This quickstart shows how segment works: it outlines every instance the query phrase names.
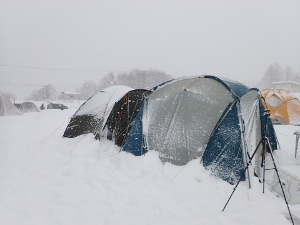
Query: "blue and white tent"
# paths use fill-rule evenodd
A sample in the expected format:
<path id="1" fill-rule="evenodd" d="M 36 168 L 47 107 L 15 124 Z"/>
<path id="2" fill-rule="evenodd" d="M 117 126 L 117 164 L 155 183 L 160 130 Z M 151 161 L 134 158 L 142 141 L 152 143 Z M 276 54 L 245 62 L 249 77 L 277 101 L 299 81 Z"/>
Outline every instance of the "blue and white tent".
<path id="1" fill-rule="evenodd" d="M 277 142 L 273 126 L 261 103 L 260 92 L 256 89 L 251 89 L 237 82 L 221 79 L 214 76 L 207 75 L 197 77 L 178 79 L 167 82 L 154 88 L 152 94 L 145 99 L 142 108 L 133 121 L 131 129 L 122 150 L 138 156 L 152 150 L 158 151 L 161 160 L 177 165 L 183 165 L 194 159 L 199 158 L 205 167 L 215 175 L 233 184 L 239 179 L 245 179 L 244 168 L 249 156 L 254 150 L 264 134 L 269 138 L 273 149 L 277 149 Z"/>

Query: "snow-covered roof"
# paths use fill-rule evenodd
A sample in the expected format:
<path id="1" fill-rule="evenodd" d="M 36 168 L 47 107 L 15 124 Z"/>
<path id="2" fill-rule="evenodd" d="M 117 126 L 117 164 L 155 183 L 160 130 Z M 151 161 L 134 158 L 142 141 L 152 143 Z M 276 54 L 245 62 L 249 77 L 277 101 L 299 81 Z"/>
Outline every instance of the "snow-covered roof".
<path id="1" fill-rule="evenodd" d="M 80 93 L 76 92 L 71 92 L 63 91 L 59 94 L 72 95 L 80 95 Z"/>
<path id="2" fill-rule="evenodd" d="M 291 81 L 275 81 L 277 82 L 273 82 L 271 83 L 276 85 L 277 84 L 295 84 L 300 86 L 300 83 L 299 82 Z"/>

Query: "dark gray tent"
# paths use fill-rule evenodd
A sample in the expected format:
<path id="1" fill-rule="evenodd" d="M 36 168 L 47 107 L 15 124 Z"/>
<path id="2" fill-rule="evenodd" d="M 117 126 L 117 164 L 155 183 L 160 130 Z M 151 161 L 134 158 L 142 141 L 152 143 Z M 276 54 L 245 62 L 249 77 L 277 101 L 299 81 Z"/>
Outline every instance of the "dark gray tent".
<path id="1" fill-rule="evenodd" d="M 123 97 L 128 91 L 132 90 L 131 88 L 124 86 L 112 86 L 99 92 L 90 98 L 82 104 L 72 117 L 63 135 L 63 137 L 73 138 L 83 134 L 91 133 L 95 133 L 97 129 L 97 137 L 102 137 L 102 129 L 105 124 L 108 117 L 115 103 Z"/>
<path id="2" fill-rule="evenodd" d="M 20 112 L 24 113 L 29 112 L 39 112 L 39 111 L 36 105 L 32 102 L 24 102 L 22 103 L 15 103 L 14 105 L 18 108 Z"/>
<path id="3" fill-rule="evenodd" d="M 63 110 L 68 109 L 68 106 L 65 105 L 60 103 L 50 103 L 47 105 L 47 109 L 58 109 Z"/>
<path id="4" fill-rule="evenodd" d="M 107 139 L 113 139 L 116 145 L 122 146 L 123 145 L 131 128 L 130 124 L 135 117 L 138 112 L 139 112 L 140 108 L 143 103 L 145 97 L 149 95 L 151 91 L 143 89 L 136 89 L 130 91 L 123 96 L 119 101 L 115 103 L 106 122 L 105 128 L 107 129 Z"/>

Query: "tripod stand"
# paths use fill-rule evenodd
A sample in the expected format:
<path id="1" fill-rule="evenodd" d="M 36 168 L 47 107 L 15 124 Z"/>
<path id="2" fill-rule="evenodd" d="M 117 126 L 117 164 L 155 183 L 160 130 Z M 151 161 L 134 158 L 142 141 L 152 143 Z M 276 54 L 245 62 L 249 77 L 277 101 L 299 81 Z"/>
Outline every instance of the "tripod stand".
<path id="1" fill-rule="evenodd" d="M 273 164 L 274 168 L 273 169 L 275 170 L 281 189 L 289 214 L 291 220 L 293 225 L 294 225 L 294 221 L 288 204 L 282 182 L 280 178 L 279 174 L 274 158 L 272 151 L 271 145 L 268 138 L 266 137 L 262 137 L 262 138 L 258 144 L 252 155 L 249 158 L 249 160 L 246 165 L 243 172 L 246 172 L 248 169 L 255 155 L 258 151 L 259 148 L 262 144 L 263 149 L 262 150 L 262 157 L 263 177 L 263 192 L 264 194 L 265 184 L 265 171 L 267 170 L 265 166 L 265 159 L 266 159 L 265 155 L 267 151 L 267 145 L 269 150 L 268 153 L 270 154 Z M 242 178 L 240 178 L 236 184 L 226 203 L 223 208 L 222 211 L 226 211 L 225 210 L 233 195 L 241 181 Z"/>

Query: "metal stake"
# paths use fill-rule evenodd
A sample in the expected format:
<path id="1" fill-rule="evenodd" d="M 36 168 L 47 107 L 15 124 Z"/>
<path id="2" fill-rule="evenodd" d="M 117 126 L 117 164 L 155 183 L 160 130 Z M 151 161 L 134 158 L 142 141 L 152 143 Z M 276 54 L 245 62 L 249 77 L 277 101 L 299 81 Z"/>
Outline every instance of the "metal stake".
<path id="1" fill-rule="evenodd" d="M 295 133 L 294 131 L 294 135 L 296 135 L 295 152 L 295 159 L 297 157 L 298 143 L 299 143 L 300 131 L 296 131 Z"/>

